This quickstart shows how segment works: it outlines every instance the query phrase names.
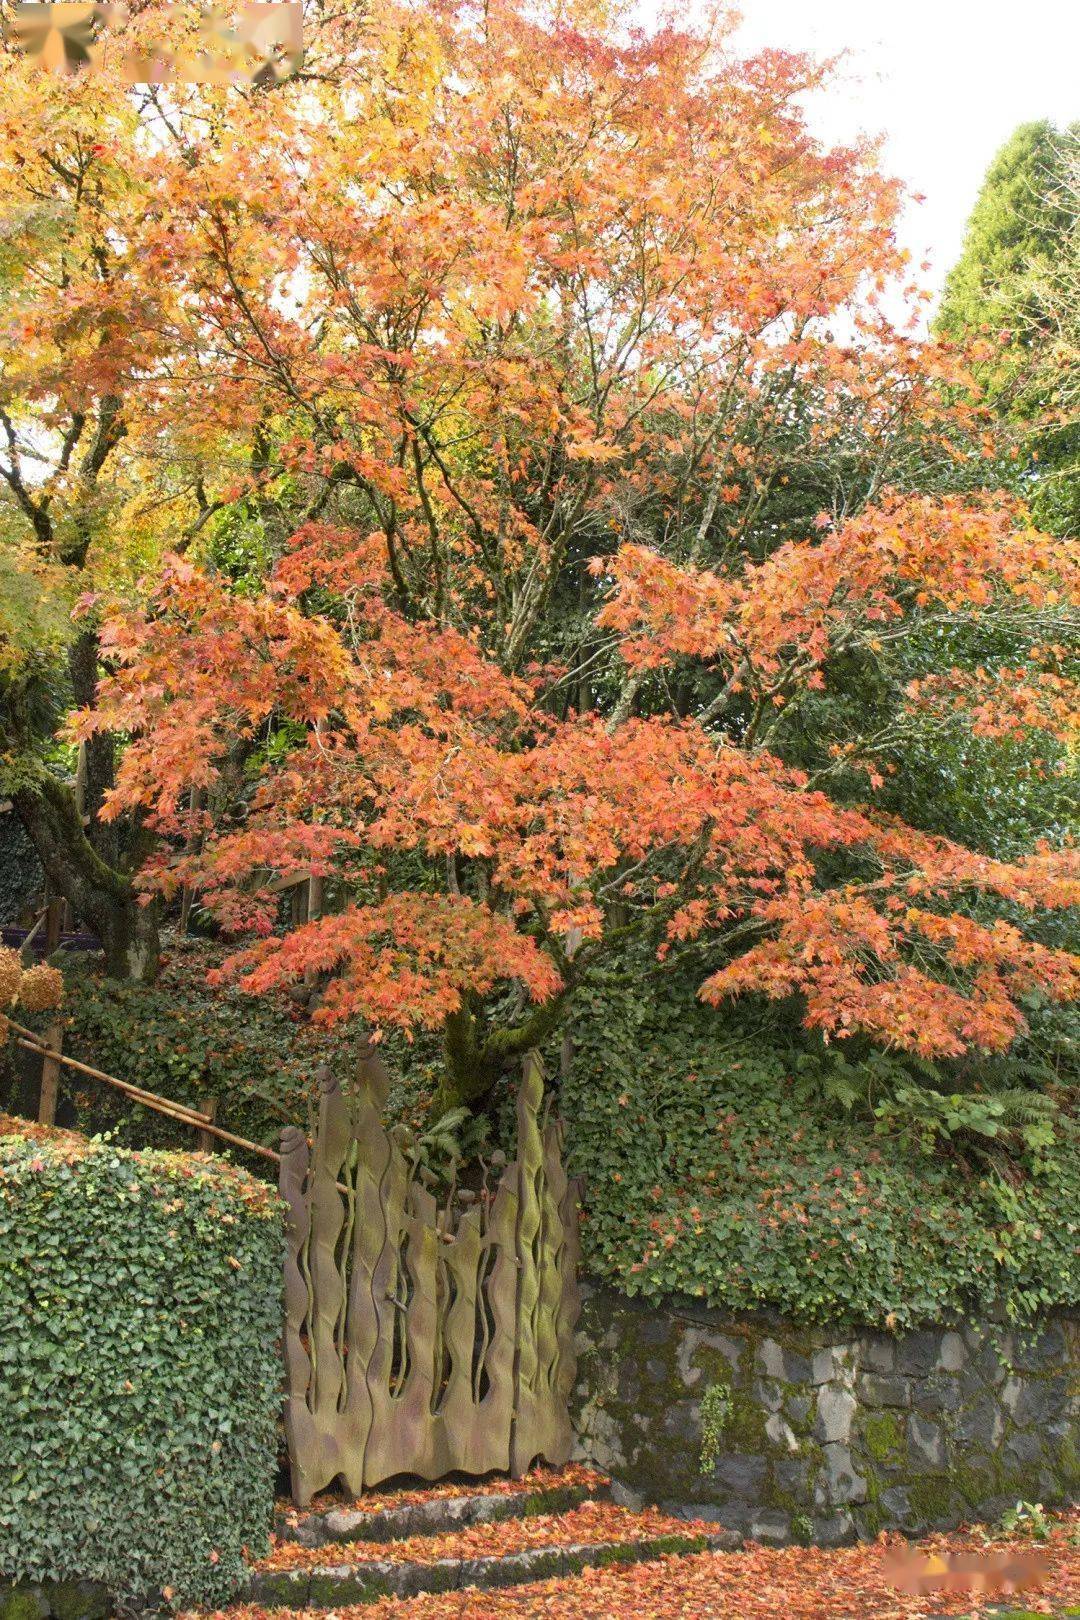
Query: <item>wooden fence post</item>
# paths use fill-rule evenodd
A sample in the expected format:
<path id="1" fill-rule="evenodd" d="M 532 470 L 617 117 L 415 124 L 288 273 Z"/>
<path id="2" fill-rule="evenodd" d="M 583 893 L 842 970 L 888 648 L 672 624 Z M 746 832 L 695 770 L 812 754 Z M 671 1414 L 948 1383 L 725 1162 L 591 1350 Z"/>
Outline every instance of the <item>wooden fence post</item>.
<path id="1" fill-rule="evenodd" d="M 323 877 L 313 874 L 308 879 L 307 920 L 315 920 L 322 916 L 323 908 Z"/>
<path id="2" fill-rule="evenodd" d="M 60 942 L 62 919 L 63 901 L 59 898 L 54 898 L 49 901 L 47 913 L 45 949 L 45 957 L 50 956 L 57 948 Z"/>
<path id="3" fill-rule="evenodd" d="M 313 874 L 308 878 L 307 893 L 307 920 L 312 921 L 321 917 L 323 910 L 323 877 Z M 305 971 L 305 983 L 311 984 L 317 981 L 317 973 L 310 968 Z"/>
<path id="4" fill-rule="evenodd" d="M 63 1025 L 58 1020 L 49 1026 L 43 1038 L 43 1045 L 49 1049 L 47 1055 L 43 1056 L 38 1115 L 39 1123 L 50 1126 L 55 1125 L 60 1067 L 59 1056 L 62 1049 L 63 1035 Z"/>
<path id="5" fill-rule="evenodd" d="M 219 1098 L 213 1097 L 202 1100 L 199 1106 L 201 1111 L 212 1125 L 216 1120 L 219 1103 Z M 198 1132 L 198 1148 L 200 1152 L 209 1153 L 214 1152 L 215 1137 L 208 1131 L 201 1128 Z"/>
<path id="6" fill-rule="evenodd" d="M 191 911 L 195 896 L 194 888 L 185 883 L 181 889 L 180 934 L 187 936 Z M 192 786 L 189 796 L 189 808 L 193 815 L 202 807 L 202 791 L 197 787 Z M 189 834 L 185 844 L 185 852 L 189 854 L 197 850 L 201 841 L 197 834 Z"/>

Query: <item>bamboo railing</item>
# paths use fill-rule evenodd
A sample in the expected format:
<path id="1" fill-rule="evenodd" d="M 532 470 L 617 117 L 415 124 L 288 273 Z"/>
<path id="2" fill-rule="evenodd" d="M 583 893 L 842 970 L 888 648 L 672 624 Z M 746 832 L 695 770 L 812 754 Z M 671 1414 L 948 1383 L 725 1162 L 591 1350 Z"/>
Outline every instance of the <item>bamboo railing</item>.
<path id="1" fill-rule="evenodd" d="M 61 1067 L 112 1087 L 148 1109 L 197 1130 L 201 1137 L 211 1137 L 274 1162 L 280 1162 L 280 1154 L 274 1150 L 244 1138 L 219 1126 L 211 1115 L 165 1098 L 62 1053 L 62 1025 L 53 1024 L 44 1039 L 7 1016 L 0 1018 L 0 1033 L 5 1024 L 14 1033 L 16 1046 L 42 1057 L 43 1067 L 39 1109 L 39 1123 L 55 1124 L 56 1098 L 56 1068 Z"/>

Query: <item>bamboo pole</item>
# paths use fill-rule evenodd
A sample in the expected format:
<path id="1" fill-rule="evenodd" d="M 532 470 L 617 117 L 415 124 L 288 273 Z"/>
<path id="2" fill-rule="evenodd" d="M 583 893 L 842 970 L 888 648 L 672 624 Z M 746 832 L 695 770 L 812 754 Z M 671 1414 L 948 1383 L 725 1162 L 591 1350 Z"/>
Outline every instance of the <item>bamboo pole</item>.
<path id="1" fill-rule="evenodd" d="M 68 1058 L 61 1056 L 56 1060 L 65 1066 L 111 1085 L 142 1105 L 167 1117 L 249 1152 L 276 1162 L 280 1162 L 280 1153 L 241 1137 L 207 1121 L 206 1117 L 139 1088 Z M 17 1044 L 24 1049 L 44 1055 L 48 1051 L 37 1042 L 18 1037 Z"/>
<path id="2" fill-rule="evenodd" d="M 169 1113 L 173 1117 L 197 1129 L 208 1128 L 208 1122 L 204 1116 L 191 1110 L 185 1105 L 166 1099 L 96 1070 L 73 1059 L 60 1055 L 55 1060 L 66 1068 L 114 1086 L 136 1101 Z M 16 1042 L 23 1049 L 45 1055 L 49 1050 L 38 1041 L 18 1036 Z"/>
<path id="3" fill-rule="evenodd" d="M 167 1117 L 246 1151 L 280 1164 L 281 1153 L 232 1133 L 209 1121 L 207 1116 L 137 1087 L 99 1070 L 62 1055 L 56 1055 L 56 1062 L 119 1089 L 140 1104 Z M 7 1025 L 17 1032 L 16 1045 L 46 1057 L 49 1050 L 32 1037 L 32 1033 L 10 1019 L 4 1019 Z M 351 1198 L 355 1191 L 342 1182 L 335 1182 L 338 1191 Z"/>
<path id="4" fill-rule="evenodd" d="M 148 1108 L 246 1151 L 279 1163 L 280 1153 L 225 1130 L 213 1122 L 207 1115 L 159 1096 L 62 1054 L 54 1054 L 29 1029 L 8 1018 L 7 1023 L 15 1033 L 20 1047 L 46 1057 L 53 1056 L 54 1061 L 68 1068 L 112 1086 Z"/>
<path id="5" fill-rule="evenodd" d="M 146 1099 L 151 1103 L 164 1103 L 172 1112 L 185 1115 L 192 1125 L 205 1126 L 213 1123 L 209 1116 L 187 1105 L 160 1096 L 65 1055 L 60 1055 L 59 1060 L 65 1067 L 123 1090 L 138 1100 Z M 19 1038 L 18 1044 L 27 1049 L 44 1050 L 41 1039 L 32 1031 L 9 1018 L 6 1022 Z"/>

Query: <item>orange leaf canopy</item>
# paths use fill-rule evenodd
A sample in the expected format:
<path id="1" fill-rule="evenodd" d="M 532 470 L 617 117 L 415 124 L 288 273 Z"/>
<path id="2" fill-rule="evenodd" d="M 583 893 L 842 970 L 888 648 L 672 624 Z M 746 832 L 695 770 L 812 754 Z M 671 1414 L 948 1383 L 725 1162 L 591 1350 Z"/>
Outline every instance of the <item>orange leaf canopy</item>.
<path id="1" fill-rule="evenodd" d="M 370 540 L 318 523 L 298 532 L 262 599 L 243 598 L 186 562 L 174 561 L 144 612 L 113 623 L 104 650 L 117 666 L 96 714 L 78 723 L 131 733 L 109 809 L 139 806 L 170 843 L 145 876 L 167 892 L 194 883 L 228 926 L 263 934 L 232 962 L 250 990 L 264 991 L 315 971 L 334 975 L 318 1016 L 328 1022 L 355 1015 L 404 1028 L 437 1027 L 466 1000 L 515 981 L 538 1004 L 559 996 L 577 949 L 603 948 L 615 900 L 649 918 L 671 944 L 708 935 L 728 960 L 701 987 L 710 1002 L 738 992 L 804 996 L 807 1023 L 839 1037 L 860 1030 L 925 1056 L 1006 1047 L 1024 1024 L 1017 999 L 1036 985 L 1064 999 L 1080 991 L 1080 961 L 1028 941 L 1015 925 L 978 922 L 951 907 L 971 892 L 995 893 L 1022 909 L 1068 905 L 1080 898 L 1074 854 L 1044 850 L 1017 864 L 988 859 L 865 808 L 841 807 L 765 750 L 734 746 L 696 722 L 663 715 L 606 722 L 593 712 L 556 720 L 521 678 L 506 674 L 461 631 L 410 622 L 391 606 Z M 751 627 L 767 649 L 804 636 L 808 613 L 823 616 L 823 573 L 808 565 L 803 593 L 774 590 L 775 569 L 752 570 L 723 609 L 715 582 L 669 586 L 661 609 L 665 636 L 692 617 L 680 592 L 706 590 L 718 646 Z M 272 933 L 271 875 L 308 871 L 336 874 L 361 900 L 280 938 Z M 1003 530 L 1004 553 L 984 557 L 978 579 L 1027 594 L 1058 562 L 1028 546 L 1022 569 Z M 188 808 L 192 786 L 216 795 L 238 742 L 248 748 L 248 787 L 240 810 L 221 819 Z M 857 548 L 845 589 L 848 613 L 889 602 L 888 567 L 863 568 Z M 403 856 L 421 856 L 423 877 L 386 893 L 385 871 Z M 638 620 L 658 610 L 639 585 L 670 573 L 648 575 L 637 552 L 629 560 Z M 316 582 L 337 592 L 323 613 L 301 612 L 296 598 Z M 905 535 L 922 511 L 891 508 L 879 519 L 888 534 Z M 269 752 L 256 744 L 272 725 L 287 730 L 289 745 Z M 934 518 L 981 527 L 982 519 L 949 511 Z M 627 614 L 627 599 L 617 597 L 608 619 Z"/>
<path id="2" fill-rule="evenodd" d="M 959 373 L 950 356 L 889 327 L 879 295 L 905 264 L 892 233 L 899 188 L 877 171 L 871 148 L 826 150 L 809 133 L 802 103 L 828 71 L 790 52 L 738 58 L 723 23 L 643 32 L 600 7 L 379 1 L 313 15 L 304 76 L 263 95 L 179 85 L 150 98 L 94 83 L 50 85 L 6 57 L 0 180 L 26 241 L 3 341 L 3 402 L 17 438 L 55 449 L 55 511 L 83 498 L 65 425 L 97 412 L 135 507 L 144 479 L 154 493 L 133 521 L 139 557 L 174 549 L 140 602 L 107 623 L 101 644 L 111 672 L 75 734 L 110 728 L 128 737 L 108 813 L 137 809 L 163 840 L 142 881 L 167 892 L 191 883 L 229 928 L 257 936 L 233 966 L 258 991 L 313 971 L 332 976 L 319 1017 L 429 1028 L 510 985 L 535 1006 L 552 1006 L 627 917 L 658 930 L 662 953 L 699 939 L 715 950 L 703 994 L 801 995 L 808 1023 L 838 1037 L 858 1030 L 925 1054 L 1007 1046 L 1023 1023 L 1017 1001 L 1034 984 L 1061 998 L 1078 992 L 1077 960 L 965 913 L 971 894 L 998 894 L 1021 912 L 1076 900 L 1075 853 L 1044 850 L 1017 864 L 991 860 L 852 804 L 842 805 L 771 751 L 775 717 L 825 682 L 834 655 L 903 632 L 920 614 L 1051 609 L 1076 589 L 1076 563 L 1000 502 L 884 497 L 837 526 L 752 549 L 754 516 L 770 491 L 857 439 L 875 471 L 898 440 L 952 458 L 969 418 L 941 402 Z M 552 604 L 592 556 L 610 596 L 591 632 L 629 666 L 620 698 L 559 707 L 533 661 L 549 657 Z M 194 562 L 213 512 L 305 513 L 254 594 Z M 719 712 L 634 714 L 634 682 L 686 659 L 704 660 L 752 717 L 735 735 L 713 729 Z M 273 934 L 273 883 L 307 871 L 335 877 L 353 904 L 282 939 Z M 1050 648 L 1018 712 L 1065 733 L 1067 703 Z M 21 123 L 48 115 L 58 148 L 22 158 Z M 966 695 L 983 728 L 1005 725 L 1002 697 L 983 687 Z M 907 695 L 913 709 L 943 696 L 926 686 Z"/>

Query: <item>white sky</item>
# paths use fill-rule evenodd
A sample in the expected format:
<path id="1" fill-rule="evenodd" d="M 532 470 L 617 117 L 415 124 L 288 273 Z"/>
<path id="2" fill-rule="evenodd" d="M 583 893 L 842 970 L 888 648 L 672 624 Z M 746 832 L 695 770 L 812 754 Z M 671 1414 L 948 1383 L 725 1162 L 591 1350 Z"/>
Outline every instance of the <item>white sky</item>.
<path id="1" fill-rule="evenodd" d="M 908 210 L 900 235 L 918 264 L 928 257 L 932 264 L 922 283 L 937 290 L 960 249 L 965 224 L 991 158 L 1018 124 L 1047 116 L 1059 125 L 1080 119 L 1080 0 L 737 0 L 744 21 L 738 39 L 744 47 L 774 46 L 826 55 L 849 50 L 843 81 L 819 96 L 812 124 L 824 138 L 841 141 L 861 132 L 887 135 L 883 165 L 927 201 Z"/>

